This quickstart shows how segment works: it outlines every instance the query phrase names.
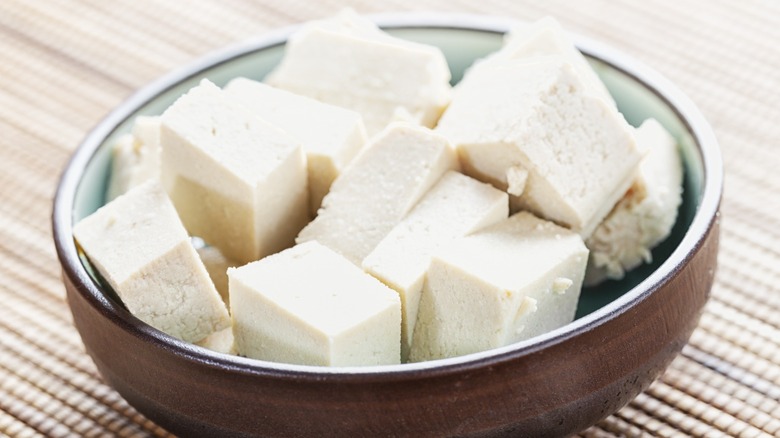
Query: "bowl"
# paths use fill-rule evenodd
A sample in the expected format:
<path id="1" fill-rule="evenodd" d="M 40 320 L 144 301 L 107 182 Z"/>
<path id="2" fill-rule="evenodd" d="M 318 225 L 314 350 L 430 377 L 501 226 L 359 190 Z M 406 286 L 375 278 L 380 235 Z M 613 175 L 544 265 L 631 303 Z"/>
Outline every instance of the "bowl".
<path id="1" fill-rule="evenodd" d="M 632 272 L 627 278 L 584 290 L 575 322 L 538 337 L 502 348 L 444 360 L 387 366 L 329 368 L 272 363 L 220 354 L 174 339 L 133 317 L 102 284 L 89 264 L 78 252 L 72 237 L 73 224 L 102 205 L 111 161 L 110 144 L 129 128 L 135 115 L 158 114 L 203 76 L 220 85 L 237 75 L 260 79 L 280 60 L 286 39 L 296 28 L 290 27 L 218 52 L 174 72 L 145 87 L 113 111 L 85 138 L 65 169 L 54 201 L 53 233 L 75 326 L 102 377 L 139 411 L 171 432 L 187 436 L 562 436 L 582 430 L 624 406 L 661 374 L 687 341 L 697 323 L 712 286 L 718 245 L 718 215 L 722 186 L 722 164 L 715 136 L 696 106 L 670 82 L 641 63 L 592 40 L 575 36 L 575 41 L 610 90 L 627 120 L 636 126 L 647 117 L 655 117 L 677 138 L 685 164 L 684 199 L 672 235 L 653 252 L 654 262 Z M 501 47 L 502 35 L 515 21 L 500 18 L 444 14 L 396 14 L 371 17 L 393 35 L 441 47 L 449 61 L 455 83 L 473 60 Z"/>

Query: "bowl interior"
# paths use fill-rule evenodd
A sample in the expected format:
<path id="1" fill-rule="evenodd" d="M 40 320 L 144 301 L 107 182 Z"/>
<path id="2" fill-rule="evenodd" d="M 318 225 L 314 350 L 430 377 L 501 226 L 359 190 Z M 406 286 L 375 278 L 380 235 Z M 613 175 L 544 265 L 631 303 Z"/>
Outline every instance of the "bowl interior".
<path id="1" fill-rule="evenodd" d="M 620 110 L 631 125 L 638 126 L 645 118 L 654 117 L 677 139 L 685 166 L 683 201 L 671 237 L 653 250 L 653 262 L 635 269 L 621 281 L 607 281 L 598 286 L 585 288 L 582 293 L 576 317 L 581 318 L 610 303 L 633 288 L 658 268 L 681 242 L 694 217 L 701 200 L 704 177 L 702 158 L 686 124 L 666 101 L 631 75 L 585 53 L 591 63 L 614 97 Z M 119 136 L 129 131 L 136 116 L 161 114 L 174 100 L 205 77 L 219 85 L 224 85 L 232 78 L 240 76 L 261 80 L 281 59 L 284 48 L 282 43 L 244 53 L 191 74 L 185 80 L 163 88 L 161 92 L 144 101 L 124 118 L 103 141 L 87 165 L 74 197 L 73 223 L 90 214 L 105 203 L 105 194 L 111 166 L 111 146 Z M 442 27 L 400 27 L 387 30 L 399 37 L 440 47 L 449 62 L 454 83 L 460 80 L 465 70 L 474 60 L 498 49 L 502 42 L 502 34 L 494 31 L 462 29 Z M 82 256 L 82 262 L 92 277 L 102 283 L 86 259 Z M 107 287 L 102 287 L 111 300 L 119 301 Z"/>

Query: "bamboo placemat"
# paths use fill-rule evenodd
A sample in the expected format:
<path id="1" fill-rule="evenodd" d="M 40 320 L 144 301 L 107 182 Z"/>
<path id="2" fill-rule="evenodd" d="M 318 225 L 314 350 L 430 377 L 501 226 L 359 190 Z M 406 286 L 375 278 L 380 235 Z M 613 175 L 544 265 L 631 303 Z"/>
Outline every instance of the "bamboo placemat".
<path id="1" fill-rule="evenodd" d="M 363 13 L 420 9 L 480 13 L 531 20 L 550 13 L 559 19 L 567 29 L 602 40 L 654 67 L 679 85 L 700 107 L 713 125 L 721 143 L 727 170 L 719 271 L 710 304 L 690 342 L 662 378 L 622 410 L 585 432 L 584 436 L 780 436 L 780 195 L 780 31 L 780 3 L 773 0 L 736 2 L 667 0 L 654 2 L 482 0 L 478 2 L 427 0 L 285 2 L 281 0 L 199 2 L 4 0 L 0 6 L 0 308 L 0 433 L 12 436 L 165 436 L 166 432 L 130 408 L 121 397 L 101 381 L 72 324 L 50 235 L 49 215 L 58 173 L 87 130 L 134 90 L 162 74 L 212 50 L 284 25 L 329 15 L 348 4 Z"/>

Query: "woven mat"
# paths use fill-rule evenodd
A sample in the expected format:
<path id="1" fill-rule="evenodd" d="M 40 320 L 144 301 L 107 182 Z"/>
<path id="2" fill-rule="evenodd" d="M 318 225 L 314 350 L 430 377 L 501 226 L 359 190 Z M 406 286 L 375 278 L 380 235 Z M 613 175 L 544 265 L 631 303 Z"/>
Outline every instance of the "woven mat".
<path id="1" fill-rule="evenodd" d="M 663 72 L 696 101 L 715 128 L 724 153 L 727 173 L 719 270 L 712 297 L 692 339 L 661 379 L 625 408 L 582 434 L 586 436 L 780 436 L 780 249 L 780 173 L 780 50 L 780 2 L 772 0 L 735 2 L 669 0 L 653 2 L 606 1 L 425 0 L 286 2 L 281 0 L 181 2 L 4 0 L 0 9 L 0 279 L 0 434 L 12 436 L 165 436 L 166 432 L 133 410 L 124 400 L 101 380 L 73 328 L 50 235 L 49 215 L 58 173 L 87 130 L 133 91 L 160 75 L 217 48 L 281 26 L 332 14 L 347 2 L 361 13 L 418 9 L 479 13 L 530 19 L 551 13 L 572 31 L 603 40 Z"/>

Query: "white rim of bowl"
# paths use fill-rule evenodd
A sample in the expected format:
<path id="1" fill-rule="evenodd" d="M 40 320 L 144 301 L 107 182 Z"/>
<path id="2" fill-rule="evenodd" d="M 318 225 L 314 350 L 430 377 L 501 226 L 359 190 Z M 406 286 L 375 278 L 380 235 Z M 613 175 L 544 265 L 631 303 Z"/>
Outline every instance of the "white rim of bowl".
<path id="1" fill-rule="evenodd" d="M 359 379 L 379 375 L 401 378 L 413 377 L 423 370 L 427 374 L 451 373 L 517 358 L 565 341 L 592 327 L 603 324 L 628 310 L 632 304 L 644 300 L 666 280 L 676 275 L 685 260 L 697 252 L 712 222 L 717 220 L 723 182 L 723 163 L 714 132 L 697 107 L 676 85 L 643 63 L 599 42 L 571 33 L 577 47 L 587 56 L 601 61 L 641 83 L 662 100 L 673 110 L 692 135 L 702 161 L 704 182 L 700 204 L 682 240 L 669 257 L 650 275 L 633 288 L 603 307 L 564 326 L 528 340 L 502 347 L 457 357 L 414 363 L 374 366 L 326 367 L 277 363 L 218 353 L 174 338 L 142 322 L 106 297 L 82 264 L 72 237 L 73 207 L 81 177 L 97 149 L 110 134 L 137 109 L 180 82 L 200 75 L 206 70 L 252 52 L 283 44 L 301 24 L 282 28 L 211 53 L 154 81 L 136 92 L 112 111 L 91 130 L 74 153 L 64 171 L 55 197 L 53 210 L 54 238 L 64 269 L 69 270 L 90 293 L 89 299 L 103 314 L 120 316 L 112 319 L 138 336 L 175 347 L 171 351 L 200 363 L 244 373 L 301 379 L 328 376 Z M 370 19 L 384 29 L 431 28 L 476 31 L 501 34 L 523 21 L 500 17 L 455 13 L 418 12 L 369 15 Z"/>

